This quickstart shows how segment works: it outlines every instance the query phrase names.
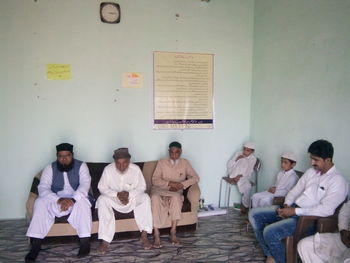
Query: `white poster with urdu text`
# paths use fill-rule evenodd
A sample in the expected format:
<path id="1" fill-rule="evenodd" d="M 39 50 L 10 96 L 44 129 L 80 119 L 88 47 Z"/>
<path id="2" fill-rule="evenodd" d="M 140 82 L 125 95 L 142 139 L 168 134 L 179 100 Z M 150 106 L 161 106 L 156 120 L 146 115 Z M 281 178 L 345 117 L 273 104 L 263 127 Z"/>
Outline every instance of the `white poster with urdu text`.
<path id="1" fill-rule="evenodd" d="M 182 53 L 170 52 L 154 52 L 154 129 L 204 129 L 213 128 L 213 54 Z"/>

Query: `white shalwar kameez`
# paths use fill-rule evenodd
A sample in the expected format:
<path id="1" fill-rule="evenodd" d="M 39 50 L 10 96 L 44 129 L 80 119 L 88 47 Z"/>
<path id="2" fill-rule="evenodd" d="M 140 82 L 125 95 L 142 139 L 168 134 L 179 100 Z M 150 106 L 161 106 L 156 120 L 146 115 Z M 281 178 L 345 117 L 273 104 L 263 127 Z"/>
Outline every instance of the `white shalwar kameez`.
<path id="1" fill-rule="evenodd" d="M 350 263 L 350 248 L 348 248 L 343 244 L 341 240 L 340 233 L 316 233 L 315 235 L 302 239 L 298 244 L 298 251 L 301 258 L 303 262 L 308 263 L 323 263 L 327 262 L 334 263 L 338 263 L 343 262 Z M 338 226 L 339 231 L 344 230 L 350 230 L 350 201 L 349 201 L 343 205 L 339 214 L 338 221 L 339 221 Z"/>
<path id="2" fill-rule="evenodd" d="M 253 154 L 251 154 L 247 157 L 242 158 L 236 161 L 237 157 L 241 155 L 242 155 L 242 151 L 238 151 L 228 163 L 227 168 L 227 172 L 230 178 L 234 178 L 238 175 L 242 175 L 242 176 L 237 183 L 237 186 L 239 191 L 242 195 L 242 203 L 245 207 L 249 207 L 250 205 L 250 196 L 251 186 L 250 179 L 257 159 L 256 158 Z"/>
<path id="3" fill-rule="evenodd" d="M 130 163 L 126 171 L 121 172 L 116 168 L 116 164 L 114 162 L 105 167 L 98 185 L 98 188 L 101 194 L 98 199 L 96 205 L 98 209 L 99 223 L 98 238 L 108 242 L 112 242 L 115 232 L 115 219 L 113 209 L 122 213 L 128 213 L 134 210 L 134 215 L 136 223 L 140 231 L 145 231 L 148 233 L 152 233 L 152 217 L 150 197 L 145 193 L 146 185 L 144 177 L 140 169 L 137 165 Z M 117 196 L 118 192 L 122 192 L 125 191 L 129 192 L 129 200 L 128 204 L 124 205 L 121 203 Z"/>
<path id="4" fill-rule="evenodd" d="M 68 180 L 67 173 L 63 171 L 64 183 L 63 190 L 56 193 L 52 192 L 51 189 L 53 175 L 51 163 L 43 170 L 38 188 L 39 195 L 34 204 L 33 217 L 32 219 L 26 235 L 30 237 L 43 239 L 47 234 L 54 223 L 56 217 L 61 217 L 70 214 L 67 220 L 70 224 L 77 232 L 79 238 L 90 237 L 91 233 L 92 218 L 91 213 L 91 204 L 88 198 L 88 192 L 90 188 L 91 177 L 86 163 L 82 163 L 79 170 L 79 186 L 75 192 Z M 75 201 L 74 205 L 70 207 L 67 211 L 61 211 L 60 206 L 57 202 L 61 198 L 73 198 Z"/>
<path id="5" fill-rule="evenodd" d="M 289 191 L 297 182 L 299 178 L 293 168 L 288 171 L 280 171 L 277 175 L 276 185 L 275 183 L 274 187 L 276 187 L 276 189 L 275 193 L 273 193 L 266 191 L 261 192 L 257 193 L 254 194 L 251 199 L 252 205 L 253 208 L 258 207 L 271 206 L 273 201 L 274 196 L 275 197 L 282 196 L 286 196 L 286 195 Z"/>

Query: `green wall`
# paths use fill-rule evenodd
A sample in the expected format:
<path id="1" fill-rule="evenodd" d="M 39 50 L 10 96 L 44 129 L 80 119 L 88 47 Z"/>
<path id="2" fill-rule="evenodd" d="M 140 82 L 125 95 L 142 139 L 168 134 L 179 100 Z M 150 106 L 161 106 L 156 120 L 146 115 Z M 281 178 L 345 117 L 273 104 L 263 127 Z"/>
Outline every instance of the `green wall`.
<path id="1" fill-rule="evenodd" d="M 263 166 L 260 176 L 259 189 L 263 190 L 274 181 L 273 175 L 279 170 L 279 156 L 283 151 L 290 150 L 296 152 L 300 161 L 297 165 L 297 169 L 304 171 L 310 166 L 307 151 L 309 144 L 315 140 L 323 138 L 332 142 L 335 149 L 334 162 L 343 175 L 350 179 L 350 167 L 348 157 L 349 148 L 350 110 L 349 104 L 350 92 L 350 36 L 349 32 L 350 24 L 350 1 L 304 0 L 266 0 L 255 2 L 254 25 L 253 72 L 251 130 L 251 135 L 258 145 L 258 155 L 262 158 Z"/>
<path id="2" fill-rule="evenodd" d="M 124 146 L 128 146 L 134 161 L 156 160 L 166 155 L 168 142 L 178 139 L 183 145 L 184 157 L 189 159 L 201 178 L 200 184 L 202 195 L 208 203 L 217 203 L 220 177 L 224 175 L 228 158 L 249 137 L 250 129 L 254 0 L 223 0 L 206 3 L 199 0 L 118 0 L 122 10 L 121 24 L 111 25 L 101 23 L 99 17 L 99 0 L 43 0 L 0 0 L 0 168 L 0 209 L 0 219 L 24 217 L 26 200 L 33 176 L 55 158 L 55 145 L 66 140 L 74 144 L 76 157 L 85 161 L 111 161 L 112 150 Z M 157 131 L 152 129 L 153 87 L 153 51 L 197 52 L 214 54 L 214 92 L 215 130 L 169 130 Z M 49 63 L 71 63 L 73 78 L 67 81 L 46 80 L 45 66 Z M 130 71 L 141 72 L 144 77 L 144 87 L 140 89 L 121 89 L 121 73 Z"/>
<path id="3" fill-rule="evenodd" d="M 272 183 L 279 168 L 279 155 L 286 150 L 295 151 L 300 159 L 296 168 L 303 171 L 309 167 L 307 148 L 312 141 L 321 138 L 329 139 L 335 146 L 335 164 L 348 179 L 350 172 L 347 158 L 349 146 L 348 138 L 350 109 L 347 101 L 350 96 L 350 35 L 348 31 L 350 24 L 350 0 L 338 0 L 223 0 L 206 3 L 199 0 L 119 0 L 122 10 L 122 22 L 117 25 L 102 24 L 99 19 L 99 0 L 48 0 L 42 1 L 0 0 L 0 179 L 0 219 L 24 217 L 25 203 L 33 176 L 55 158 L 54 146 L 64 140 L 74 144 L 77 158 L 87 161 L 111 161 L 112 150 L 122 146 L 129 147 L 135 161 L 155 160 L 166 155 L 167 145 L 172 140 L 179 140 L 184 145 L 184 157 L 189 159 L 201 177 L 202 196 L 209 203 L 217 203 L 220 178 L 225 174 L 227 160 L 242 142 L 250 138 L 256 141 L 258 148 L 256 152 L 263 164 L 259 179 L 259 189 L 263 190 Z M 152 129 L 153 86 L 153 51 L 197 52 L 214 54 L 214 92 L 215 130 L 167 130 L 157 131 Z M 72 65 L 73 78 L 68 81 L 46 80 L 45 67 L 47 63 L 67 63 Z M 122 89 L 121 84 L 121 73 L 131 71 L 142 72 L 145 86 L 141 89 Z M 238 192 L 234 191 L 233 200 L 238 201 Z"/>

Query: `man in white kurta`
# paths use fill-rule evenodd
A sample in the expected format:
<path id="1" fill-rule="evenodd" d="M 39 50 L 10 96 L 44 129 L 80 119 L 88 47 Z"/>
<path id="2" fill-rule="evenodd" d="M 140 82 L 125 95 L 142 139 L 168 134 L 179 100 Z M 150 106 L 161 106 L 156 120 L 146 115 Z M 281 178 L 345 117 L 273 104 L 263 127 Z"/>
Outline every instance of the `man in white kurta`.
<path id="1" fill-rule="evenodd" d="M 267 191 L 260 192 L 253 195 L 251 199 L 252 208 L 268 206 L 272 205 L 274 197 L 285 196 L 289 191 L 298 181 L 298 177 L 296 173 L 293 169 L 296 163 L 296 158 L 295 154 L 290 152 L 286 152 L 281 155 L 281 171 L 277 175 L 277 179 L 275 185 L 271 186 Z"/>
<path id="2" fill-rule="evenodd" d="M 91 179 L 87 164 L 73 158 L 73 145 L 67 143 L 63 143 L 56 146 L 57 152 L 57 161 L 50 164 L 43 170 L 38 187 L 39 196 L 35 201 L 32 219 L 26 235 L 32 238 L 32 248 L 24 260 L 27 262 L 34 262 L 40 250 L 42 239 L 46 236 L 54 222 L 56 217 L 62 217 L 68 215 L 68 221 L 72 227 L 76 230 L 79 237 L 81 245 L 79 250 L 78 257 L 83 257 L 89 254 L 90 250 L 90 243 L 89 238 L 91 234 L 92 217 L 91 214 L 91 204 L 88 197 Z"/>
<path id="3" fill-rule="evenodd" d="M 344 262 L 349 263 L 350 261 L 350 201 L 349 201 L 343 205 L 340 211 L 338 218 L 338 225 L 339 233 L 317 233 L 313 236 L 308 237 L 301 240 L 298 244 L 298 251 L 301 258 L 304 263 L 324 263 L 328 262 L 333 263 Z"/>
<path id="4" fill-rule="evenodd" d="M 254 169 L 255 164 L 257 160 L 253 153 L 254 153 L 255 149 L 255 144 L 251 142 L 246 142 L 243 146 L 243 150 L 236 153 L 229 161 L 227 167 L 227 171 L 228 175 L 231 179 L 228 182 L 232 184 L 236 184 L 240 193 L 242 194 L 242 198 L 241 213 L 245 214 L 248 209 L 250 205 L 250 199 L 251 183 L 250 181 L 251 175 Z"/>
<path id="5" fill-rule="evenodd" d="M 136 165 L 130 162 L 131 155 L 129 153 L 127 148 L 119 148 L 114 153 L 113 157 L 115 161 L 107 166 L 105 168 L 98 184 L 98 188 L 101 194 L 98 199 L 96 205 L 98 209 L 99 224 L 98 237 L 102 242 L 98 249 L 99 253 L 103 254 L 109 249 L 109 244 L 113 239 L 115 232 L 115 219 L 113 209 L 122 213 L 128 213 L 134 210 L 134 217 L 137 225 L 141 233 L 141 240 L 143 243 L 145 249 L 152 248 L 147 238 L 147 233 L 152 233 L 152 217 L 150 197 L 145 193 L 146 185 L 144 177 L 139 167 Z"/>

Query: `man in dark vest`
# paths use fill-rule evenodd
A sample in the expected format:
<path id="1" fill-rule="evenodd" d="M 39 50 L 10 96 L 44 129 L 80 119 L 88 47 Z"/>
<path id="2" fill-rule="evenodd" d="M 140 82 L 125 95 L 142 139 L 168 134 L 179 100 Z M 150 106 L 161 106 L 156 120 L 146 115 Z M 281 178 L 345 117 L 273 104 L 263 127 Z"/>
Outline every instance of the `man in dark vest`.
<path id="1" fill-rule="evenodd" d="M 25 258 L 25 262 L 34 262 L 40 251 L 42 241 L 45 237 L 54 223 L 56 217 L 60 217 L 69 215 L 68 221 L 72 227 L 76 230 L 80 240 L 80 248 L 78 253 L 78 257 L 82 257 L 87 256 L 90 252 L 90 240 L 92 220 L 91 213 L 91 204 L 88 197 L 88 193 L 90 188 L 91 179 L 87 165 L 83 162 L 73 158 L 73 145 L 67 143 L 63 143 L 56 146 L 57 154 L 57 160 L 49 165 L 43 170 L 38 188 L 39 195 L 35 202 L 32 219 L 26 235 L 31 238 L 32 248 Z"/>

